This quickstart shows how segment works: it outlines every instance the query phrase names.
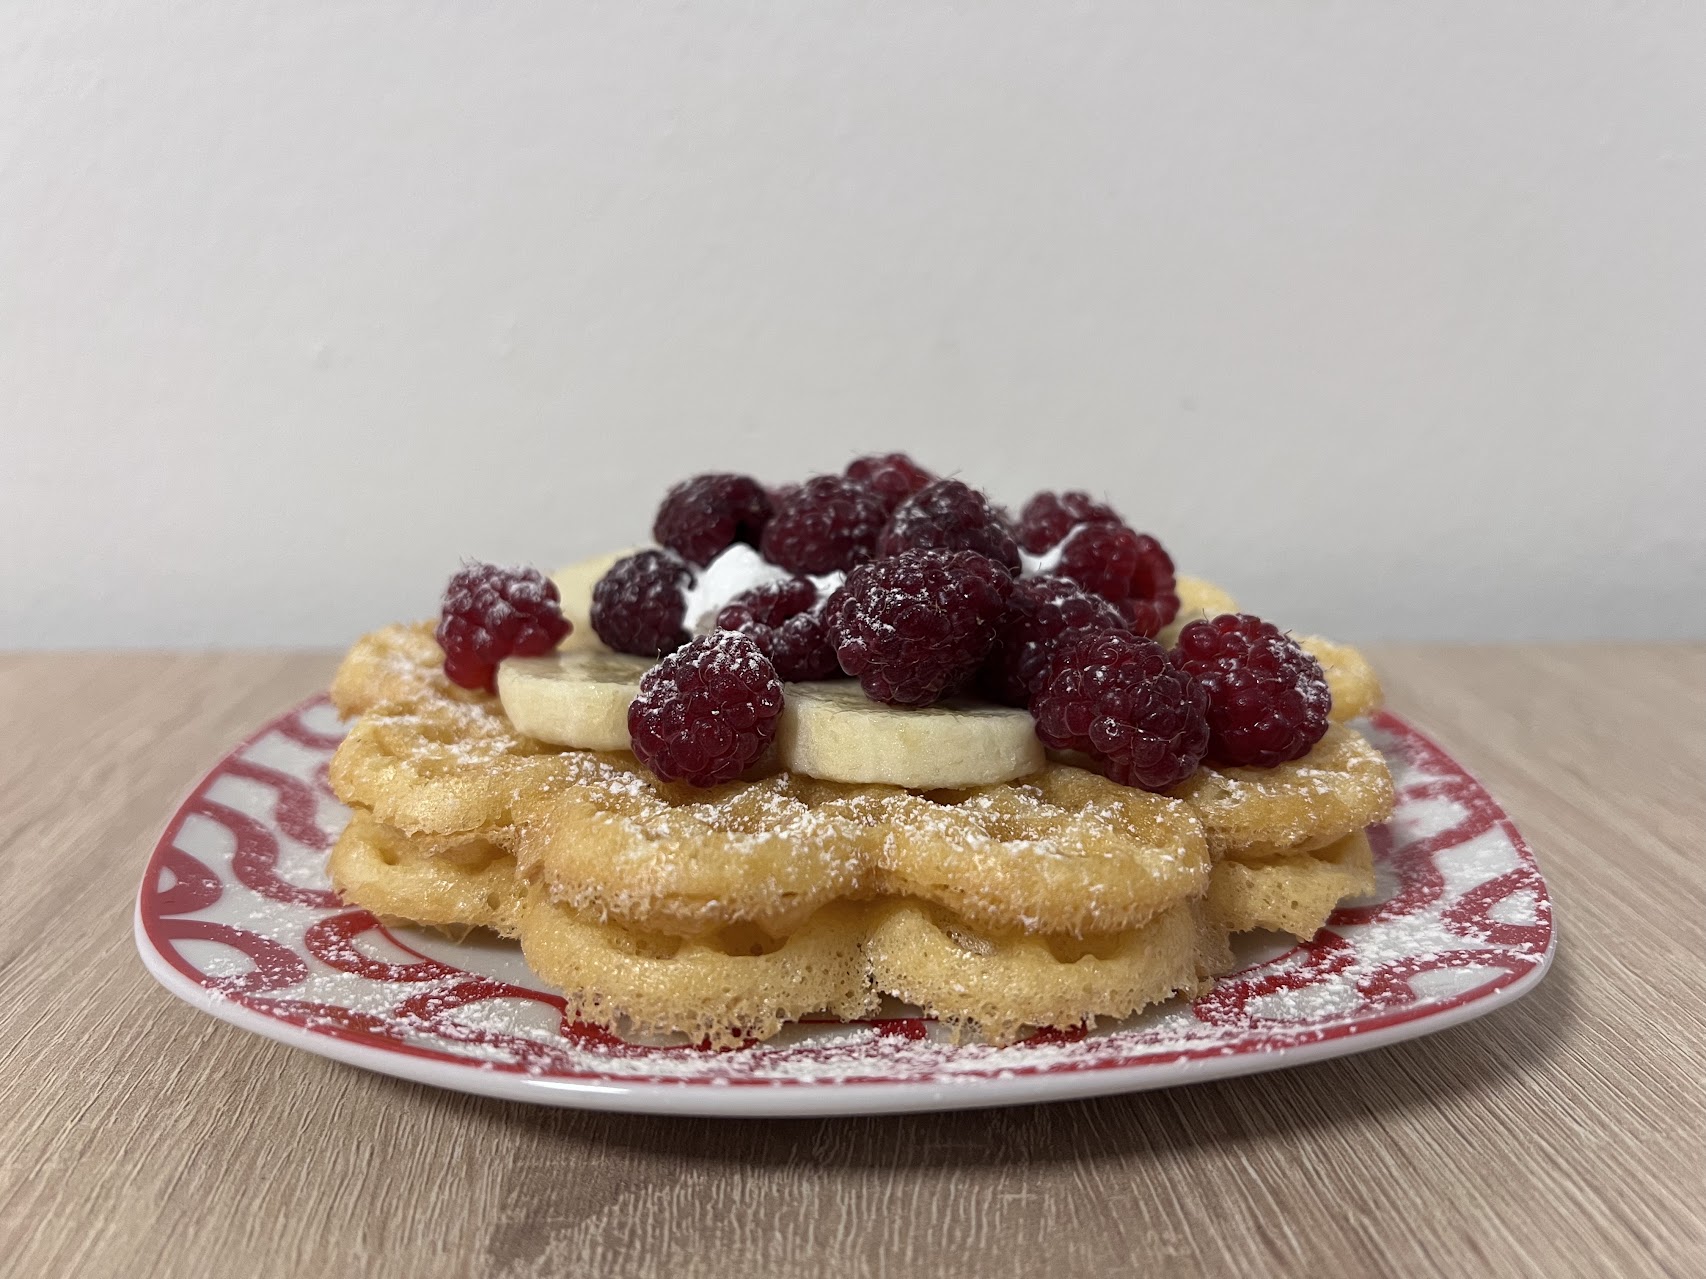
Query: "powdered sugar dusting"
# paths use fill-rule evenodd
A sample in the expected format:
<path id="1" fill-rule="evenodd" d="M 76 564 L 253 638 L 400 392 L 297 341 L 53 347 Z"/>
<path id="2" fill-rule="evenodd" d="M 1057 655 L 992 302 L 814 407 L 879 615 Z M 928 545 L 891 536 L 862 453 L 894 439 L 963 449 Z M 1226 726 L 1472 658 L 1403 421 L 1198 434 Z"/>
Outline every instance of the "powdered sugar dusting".
<path id="1" fill-rule="evenodd" d="M 324 852 L 343 816 L 324 791 L 322 771 L 335 737 L 323 710 L 313 708 L 281 719 L 225 762 L 178 815 L 155 853 L 141 888 L 138 919 L 160 960 L 206 993 L 281 1022 L 309 1037 L 336 1039 L 524 1077 L 623 1084 L 829 1086 L 850 1082 L 975 1088 L 982 1081 L 1279 1052 L 1425 1017 L 1505 991 L 1543 964 L 1551 943 L 1550 904 L 1531 855 L 1486 793 L 1439 751 L 1391 716 L 1379 716 L 1369 735 L 1392 764 L 1399 802 L 1391 822 L 1373 832 L 1380 886 L 1375 899 L 1347 905 L 1310 945 L 1281 947 L 1265 936 L 1243 939 L 1245 966 L 1193 1002 L 1178 1001 L 1083 1034 L 1048 1034 L 1008 1047 L 953 1043 L 945 1030 L 898 1007 L 867 1023 L 795 1025 L 764 1045 L 719 1054 L 684 1045 L 632 1045 L 573 1022 L 555 993 L 539 988 L 513 946 L 381 927 L 370 916 L 338 904 L 324 878 Z M 635 792 L 647 783 L 605 763 L 602 785 Z"/>

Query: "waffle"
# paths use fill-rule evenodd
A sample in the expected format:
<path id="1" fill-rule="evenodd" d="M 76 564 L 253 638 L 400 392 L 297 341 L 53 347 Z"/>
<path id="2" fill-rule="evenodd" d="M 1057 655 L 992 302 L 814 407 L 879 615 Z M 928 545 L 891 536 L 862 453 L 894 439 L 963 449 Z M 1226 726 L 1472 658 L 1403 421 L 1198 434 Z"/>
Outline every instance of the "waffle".
<path id="1" fill-rule="evenodd" d="M 1069 1028 L 1106 1019 L 1119 1019 L 1178 994 L 1198 994 L 1213 976 L 1229 970 L 1232 962 L 1227 933 L 1212 923 L 1197 901 L 1181 902 L 1163 911 L 1141 927 L 1107 934 L 1080 936 L 982 929 L 934 905 L 905 897 L 872 908 L 865 950 L 876 989 L 919 1007 L 960 1032 L 971 1029 L 994 1042 L 1009 1042 L 1034 1027 Z"/>
<path id="2" fill-rule="evenodd" d="M 1319 849 L 1250 862 L 1229 858 L 1217 864 L 1203 905 L 1210 924 L 1229 933 L 1263 930 L 1289 933 L 1301 939 L 1313 938 L 1342 900 L 1370 894 L 1375 886 L 1372 852 L 1366 835 L 1360 831 Z"/>
<path id="3" fill-rule="evenodd" d="M 1331 719 L 1336 722 L 1345 722 L 1360 718 L 1377 709 L 1383 703 L 1383 691 L 1377 676 L 1367 659 L 1356 649 L 1319 636 L 1299 636 L 1297 641 L 1301 647 L 1315 657 L 1322 667 L 1332 693 Z"/>
<path id="4" fill-rule="evenodd" d="M 429 625 L 390 626 L 359 641 L 339 670 L 331 695 L 340 712 L 357 717 L 329 768 L 334 790 L 356 812 L 329 860 L 333 882 L 346 899 L 383 917 L 457 930 L 481 926 L 519 939 L 530 966 L 567 994 L 582 1017 L 628 1036 L 679 1034 L 720 1044 L 765 1038 L 803 1015 L 859 1016 L 886 994 L 918 1005 L 950 1025 L 1002 1042 L 1033 1026 L 1072 1026 L 1121 1016 L 1200 985 L 1229 964 L 1228 933 L 1263 927 L 1311 937 L 1340 899 L 1373 887 L 1364 828 L 1388 813 L 1393 793 L 1383 759 L 1354 729 L 1338 723 L 1306 758 L 1274 770 L 1204 768 L 1168 795 L 1149 795 L 1060 760 L 1019 781 L 932 793 L 814 780 L 761 764 L 747 778 L 708 790 L 660 782 L 626 753 L 553 748 L 516 732 L 496 698 L 450 685 Z M 1380 688 L 1358 653 L 1323 641 L 1309 641 L 1347 705 L 1368 709 Z M 1231 605 L 1206 582 L 1180 586 L 1202 612 Z"/>
<path id="5" fill-rule="evenodd" d="M 832 783 L 786 774 L 704 790 L 658 783 L 638 768 L 569 788 L 550 788 L 532 801 L 515 846 L 522 873 L 552 884 L 557 897 L 581 911 L 689 934 L 716 923 L 749 922 L 780 932 L 832 899 L 883 894 L 922 897 L 988 926 L 1059 932 L 1110 931 L 1136 926 L 1174 903 L 1201 895 L 1211 866 L 1199 826 L 1183 803 L 1119 786 L 1081 769 L 1052 765 L 1022 782 L 917 794 L 893 787 Z"/>
<path id="6" fill-rule="evenodd" d="M 688 938 L 591 920 L 534 888 L 520 926 L 521 949 L 530 966 L 548 982 L 562 989 L 581 1020 L 605 1027 L 625 1038 L 651 1039 L 677 1034 L 718 1048 L 769 1038 L 789 1022 L 820 1012 L 847 1021 L 875 1010 L 878 998 L 863 951 L 868 907 L 852 902 L 831 902 L 780 938 L 750 925 L 736 925 Z"/>
<path id="7" fill-rule="evenodd" d="M 720 1046 L 769 1037 L 787 1022 L 818 1013 L 849 1019 L 872 1012 L 884 994 L 912 1003 L 953 1026 L 1001 1043 L 1034 1026 L 1073 1026 L 1098 1018 L 1118 1018 L 1180 992 L 1191 993 L 1231 963 L 1226 933 L 1197 899 L 1177 902 L 1134 930 L 1076 936 L 983 927 L 937 904 L 907 897 L 831 902 L 780 935 L 744 921 L 685 936 L 591 917 L 518 875 L 516 860 L 479 836 L 459 843 L 403 834 L 358 812 L 332 851 L 332 882 L 348 901 L 387 920 L 420 923 L 456 931 L 477 925 L 519 939 L 530 967 L 572 999 L 578 1017 L 635 1039 L 680 1034 Z"/>
<path id="8" fill-rule="evenodd" d="M 895 787 L 832 783 L 782 773 L 705 790 L 657 781 L 626 754 L 549 749 L 514 732 L 495 701 L 440 696 L 429 669 L 403 671 L 364 656 L 358 670 L 383 670 L 389 699 L 342 684 L 344 706 L 368 705 L 338 750 L 329 773 L 343 801 L 410 835 L 478 835 L 514 853 L 526 877 L 551 883 L 556 898 L 585 913 L 685 935 L 719 924 L 749 922 L 782 933 L 829 901 L 884 892 L 932 900 L 986 926 L 1067 932 L 1131 928 L 1178 901 L 1201 896 L 1211 865 L 1200 825 L 1185 803 L 1118 785 L 1082 769 L 1054 764 L 1022 782 L 917 794 Z M 356 646 L 392 648 L 400 627 Z"/>
<path id="9" fill-rule="evenodd" d="M 1388 817 L 1394 798 L 1392 778 L 1383 757 L 1365 738 L 1345 724 L 1333 724 L 1314 748 L 1301 759 L 1272 768 L 1204 766 L 1169 793 L 1187 803 L 1201 820 L 1212 855 L 1254 861 L 1322 848 Z"/>
<path id="10" fill-rule="evenodd" d="M 451 929 L 479 926 L 520 939 L 529 965 L 572 998 L 582 1019 L 640 1039 L 679 1032 L 720 1045 L 768 1037 L 788 1021 L 820 1012 L 849 1019 L 870 1012 L 882 994 L 899 998 L 960 1029 L 1004 1042 L 1035 1026 L 1069 1027 L 1094 1018 L 1119 1018 L 1178 993 L 1195 993 L 1205 980 L 1230 967 L 1227 934 L 1263 928 L 1312 935 L 1341 898 L 1373 887 L 1367 840 L 1359 834 L 1326 849 L 1250 867 L 1230 860 L 1216 866 L 1204 899 L 1177 903 L 1135 930 L 1077 936 L 984 928 L 939 905 L 913 898 L 831 903 L 782 936 L 743 922 L 684 937 L 591 918 L 518 876 L 515 859 L 478 836 L 461 843 L 405 835 L 358 812 L 331 854 L 332 881 L 347 900 L 384 918 Z"/>
<path id="11" fill-rule="evenodd" d="M 527 885 L 517 876 L 514 856 L 480 835 L 457 840 L 410 836 L 358 809 L 330 852 L 328 868 L 333 885 L 344 899 L 385 920 L 428 925 L 451 931 L 481 926 L 505 936 L 516 937 L 527 901 Z"/>

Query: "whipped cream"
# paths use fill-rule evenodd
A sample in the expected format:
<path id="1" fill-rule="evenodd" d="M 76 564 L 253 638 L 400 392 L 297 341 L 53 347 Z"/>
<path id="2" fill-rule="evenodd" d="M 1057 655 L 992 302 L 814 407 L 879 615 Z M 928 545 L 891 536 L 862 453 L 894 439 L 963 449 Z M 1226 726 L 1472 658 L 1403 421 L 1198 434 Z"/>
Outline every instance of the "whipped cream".
<path id="1" fill-rule="evenodd" d="M 692 585 L 682 589 L 684 625 L 694 634 L 707 633 L 715 629 L 717 615 L 723 607 L 741 594 L 768 583 L 792 580 L 793 574 L 763 559 L 752 546 L 736 542 L 722 552 L 706 568 L 696 571 Z M 824 588 L 819 584 L 820 599 Z"/>
<path id="2" fill-rule="evenodd" d="M 1060 542 L 1041 555 L 1034 555 L 1020 548 L 1021 576 L 1033 576 L 1051 574 L 1057 570 L 1067 544 L 1079 530 L 1086 526 L 1082 523 L 1074 525 Z"/>
<path id="3" fill-rule="evenodd" d="M 845 581 L 846 573 L 838 570 L 824 575 L 808 575 L 808 579 L 813 583 L 817 590 L 817 606 L 821 607 L 827 600 Z"/>

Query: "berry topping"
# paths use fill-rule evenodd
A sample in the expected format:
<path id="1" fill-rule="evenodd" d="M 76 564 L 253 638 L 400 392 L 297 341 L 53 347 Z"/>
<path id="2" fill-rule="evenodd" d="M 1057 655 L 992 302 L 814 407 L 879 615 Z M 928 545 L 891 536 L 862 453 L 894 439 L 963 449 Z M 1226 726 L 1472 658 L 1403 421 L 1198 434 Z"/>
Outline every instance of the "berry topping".
<path id="1" fill-rule="evenodd" d="M 824 607 L 829 636 L 843 671 L 858 678 L 867 696 L 884 703 L 926 706 L 968 684 L 987 654 L 1013 582 L 998 564 L 977 553 L 921 550 L 880 559 L 855 568 Z"/>
<path id="2" fill-rule="evenodd" d="M 1065 634 L 1082 630 L 1128 630 L 1127 620 L 1114 604 L 1083 589 L 1080 585 L 1064 577 L 1045 575 L 1017 580 L 996 629 L 996 640 L 981 672 L 980 683 L 987 695 L 1012 706 L 1026 706 L 1045 673 L 1054 644 Z"/>
<path id="3" fill-rule="evenodd" d="M 1100 523 L 1080 526 L 1062 543 L 1056 573 L 1076 581 L 1089 590 L 1117 604 L 1137 633 L 1152 637 L 1176 617 L 1179 607 L 1173 563 L 1162 545 L 1149 535 L 1137 533 L 1124 525 Z"/>
<path id="4" fill-rule="evenodd" d="M 1016 543 L 1002 511 L 989 503 L 985 495 L 956 479 L 937 480 L 908 498 L 895 509 L 877 544 L 877 553 L 885 557 L 912 550 L 975 551 L 1016 575 L 1021 567 Z"/>
<path id="5" fill-rule="evenodd" d="M 818 588 L 808 579 L 797 577 L 763 584 L 746 591 L 732 599 L 718 614 L 718 626 L 723 629 L 739 629 L 750 623 L 773 627 L 814 607 Z"/>
<path id="6" fill-rule="evenodd" d="M 692 574 L 687 565 L 666 551 L 646 550 L 624 558 L 611 567 L 593 588 L 590 615 L 591 625 L 601 641 L 617 651 L 655 658 L 678 648 L 689 640 L 684 621 L 685 604 L 683 592 L 691 584 Z"/>
<path id="7" fill-rule="evenodd" d="M 908 497 L 930 484 L 936 478 L 903 453 L 890 453 L 859 458 L 849 464 L 844 473 L 848 478 L 868 486 L 881 495 L 887 508 L 891 511 Z"/>
<path id="8" fill-rule="evenodd" d="M 702 568 L 735 541 L 757 546 L 772 512 L 769 494 L 756 480 L 738 474 L 702 474 L 672 486 L 657 513 L 653 528 L 654 540 Z"/>
<path id="9" fill-rule="evenodd" d="M 1169 658 L 1174 666 L 1197 680 L 1208 694 L 1209 759 L 1222 764 L 1271 767 L 1303 757 L 1327 731 L 1332 694 L 1319 662 L 1274 625 L 1248 614 L 1225 614 L 1210 620 L 1193 621 L 1184 627 Z"/>
<path id="10" fill-rule="evenodd" d="M 804 577 L 760 585 L 736 597 L 717 614 L 717 627 L 726 630 L 738 631 L 752 639 L 773 664 L 780 679 L 790 682 L 825 679 L 842 674 L 834 651 L 829 643 L 824 620 L 816 608 L 817 588 Z"/>
<path id="11" fill-rule="evenodd" d="M 778 718 L 783 706 L 783 691 L 774 668 L 752 640 L 736 631 L 716 631 L 696 639 L 664 658 L 641 678 L 638 692 L 627 713 L 632 752 L 659 778 L 704 787 L 730 781 L 756 762 L 775 738 Z"/>
<path id="12" fill-rule="evenodd" d="M 1123 524 L 1123 520 L 1111 507 L 1096 501 L 1083 491 L 1070 491 L 1063 493 L 1044 491 L 1033 496 L 1022 509 L 1018 526 L 1018 538 L 1024 549 L 1032 554 L 1040 555 L 1060 543 L 1074 527 L 1080 524 Z"/>
<path id="13" fill-rule="evenodd" d="M 1184 780 L 1194 772 L 1208 747 L 1207 694 L 1191 676 L 1171 666 L 1166 651 L 1153 640 L 1120 631 L 1084 631 L 1066 635 L 1056 643 L 1047 671 L 1030 705 L 1039 738 L 1050 748 L 1082 751 L 1093 757 L 1112 781 L 1157 792 Z"/>
<path id="14" fill-rule="evenodd" d="M 552 650 L 573 628 L 561 613 L 559 592 L 554 583 L 533 568 L 507 568 L 485 563 L 466 566 L 451 578 L 444 595 L 436 638 L 445 655 L 444 670 L 447 678 L 461 687 L 495 693 L 497 664 L 508 656 L 537 656 Z"/>
<path id="15" fill-rule="evenodd" d="M 866 485 L 838 476 L 820 476 L 810 479 L 785 498 L 764 530 L 760 548 L 765 559 L 793 573 L 824 574 L 848 569 L 869 559 L 887 518 L 887 509 L 881 496 Z"/>

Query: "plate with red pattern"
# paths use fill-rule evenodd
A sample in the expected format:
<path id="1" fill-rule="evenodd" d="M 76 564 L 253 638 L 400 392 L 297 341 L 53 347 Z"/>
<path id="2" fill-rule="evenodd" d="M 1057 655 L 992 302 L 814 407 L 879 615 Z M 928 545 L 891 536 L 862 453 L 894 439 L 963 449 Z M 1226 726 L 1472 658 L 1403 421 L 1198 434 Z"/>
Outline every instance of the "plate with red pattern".
<path id="1" fill-rule="evenodd" d="M 1538 984 L 1552 959 L 1554 940 L 1548 889 L 1524 840 L 1485 789 L 1443 751 L 1397 716 L 1382 712 L 1362 727 L 1390 761 L 1398 796 L 1392 819 L 1372 831 L 1378 886 L 1372 897 L 1343 905 L 1309 944 L 1254 934 L 1241 939 L 1240 967 L 1195 1001 L 1180 1000 L 1086 1033 L 1045 1032 L 1008 1047 L 952 1042 L 943 1028 L 901 1007 L 867 1022 L 794 1024 L 765 1044 L 731 1050 L 631 1045 L 575 1020 L 560 995 L 539 985 L 513 944 L 476 934 L 458 943 L 430 930 L 392 928 L 339 900 L 325 875 L 326 854 L 348 815 L 328 789 L 325 770 L 343 732 L 327 700 L 318 697 L 272 721 L 219 762 L 175 814 L 149 860 L 135 904 L 136 943 L 147 967 L 170 992 L 225 1022 L 342 1062 L 433 1085 L 510 1100 L 641 1113 L 760 1116 L 886 1113 L 1008 1105 L 1119 1093 L 1270 1070 L 1387 1045 L 1464 1022 L 1502 1007 Z"/>

